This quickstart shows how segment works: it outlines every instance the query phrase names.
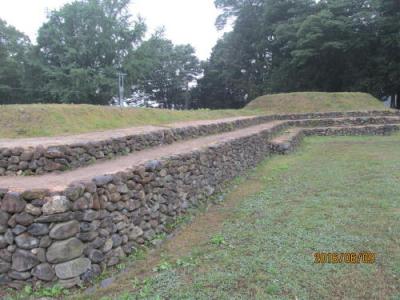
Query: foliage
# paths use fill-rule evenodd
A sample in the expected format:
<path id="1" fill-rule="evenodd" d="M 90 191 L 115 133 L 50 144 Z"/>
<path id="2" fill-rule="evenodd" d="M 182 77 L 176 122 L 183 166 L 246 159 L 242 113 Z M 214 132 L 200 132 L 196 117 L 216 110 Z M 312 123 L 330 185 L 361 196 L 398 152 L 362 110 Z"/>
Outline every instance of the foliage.
<path id="1" fill-rule="evenodd" d="M 189 102 L 190 98 L 189 89 L 189 84 L 194 81 L 200 72 L 200 66 L 193 47 L 189 45 L 175 45 L 169 40 L 164 37 L 163 31 L 158 31 L 148 40 L 144 42 L 136 49 L 131 52 L 126 61 L 126 69 L 129 75 L 129 80 L 134 83 L 134 90 L 137 92 L 144 92 L 149 100 L 155 100 L 162 104 L 163 108 L 189 108 Z"/>
<path id="2" fill-rule="evenodd" d="M 121 67 L 129 49 L 140 41 L 145 30 L 144 23 L 140 20 L 132 24 L 127 9 L 130 0 L 113 1 L 109 0 L 87 0 L 83 1 L 76 1 L 66 5 L 59 10 L 50 13 L 48 21 L 40 28 L 38 38 L 38 49 L 48 80 L 46 87 L 51 93 L 52 98 L 64 103 L 80 103 L 107 104 L 115 93 L 115 85 L 116 71 Z"/>
<path id="3" fill-rule="evenodd" d="M 6 103 L 15 102 L 22 102 L 27 94 L 24 88 L 27 80 L 26 76 L 27 66 L 27 57 L 29 50 L 30 52 L 31 44 L 29 38 L 4 21 L 0 19 L 0 97 L 1 101 Z"/>
<path id="4" fill-rule="evenodd" d="M 326 0 L 322 1 L 306 0 L 293 1 L 257 0 L 246 1 L 236 0 L 216 0 L 214 4 L 223 11 L 216 23 L 221 28 L 230 20 L 234 20 L 234 29 L 220 40 L 215 47 L 210 58 L 204 65 L 204 77 L 199 83 L 199 92 L 202 106 L 211 107 L 240 107 L 256 97 L 268 93 L 303 91 L 323 91 L 327 92 L 356 91 L 367 92 L 379 97 L 400 93 L 399 71 L 400 67 L 400 2 L 395 0 Z"/>

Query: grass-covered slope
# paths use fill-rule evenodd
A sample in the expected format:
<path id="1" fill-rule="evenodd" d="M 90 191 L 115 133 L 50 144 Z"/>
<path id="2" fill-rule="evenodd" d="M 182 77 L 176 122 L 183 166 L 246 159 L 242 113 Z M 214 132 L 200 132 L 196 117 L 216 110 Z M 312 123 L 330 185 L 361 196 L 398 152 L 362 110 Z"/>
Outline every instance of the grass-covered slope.
<path id="1" fill-rule="evenodd" d="M 248 109 L 256 109 L 268 114 L 277 114 L 310 112 L 344 111 L 384 110 L 385 108 L 382 102 L 370 95 L 365 93 L 333 93 L 311 92 L 301 92 L 297 93 L 278 94 L 262 96 L 249 103 L 246 107 Z"/>
<path id="2" fill-rule="evenodd" d="M 176 111 L 156 109 L 138 109 L 128 108 L 122 109 L 114 107 L 110 107 L 86 105 L 50 105 L 36 104 L 34 105 L 14 105 L 0 106 L 0 138 L 36 137 L 41 136 L 52 136 L 73 134 L 110 129 L 123 128 L 134 126 L 153 125 L 157 125 L 183 121 L 214 119 L 254 114 L 254 112 L 249 112 L 237 110 L 218 110 Z"/>

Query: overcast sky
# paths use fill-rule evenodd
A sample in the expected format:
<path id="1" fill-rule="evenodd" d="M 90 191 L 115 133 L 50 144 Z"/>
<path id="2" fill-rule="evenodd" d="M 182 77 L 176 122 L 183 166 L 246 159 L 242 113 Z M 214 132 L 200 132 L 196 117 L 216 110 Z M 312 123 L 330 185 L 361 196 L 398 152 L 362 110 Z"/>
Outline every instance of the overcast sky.
<path id="1" fill-rule="evenodd" d="M 217 31 L 214 25 L 218 12 L 214 6 L 213 0 L 131 0 L 130 12 L 134 16 L 140 15 L 145 18 L 149 31 L 153 31 L 157 28 L 164 25 L 166 30 L 167 37 L 177 44 L 188 43 L 192 44 L 195 48 L 198 56 L 202 59 L 208 58 L 212 48 L 222 33 Z M 46 11 L 60 8 L 63 4 L 73 1 L 69 0 L 0 0 L 0 17 L 21 31 L 25 33 L 35 42 L 37 31 L 41 25 L 46 19 Z"/>

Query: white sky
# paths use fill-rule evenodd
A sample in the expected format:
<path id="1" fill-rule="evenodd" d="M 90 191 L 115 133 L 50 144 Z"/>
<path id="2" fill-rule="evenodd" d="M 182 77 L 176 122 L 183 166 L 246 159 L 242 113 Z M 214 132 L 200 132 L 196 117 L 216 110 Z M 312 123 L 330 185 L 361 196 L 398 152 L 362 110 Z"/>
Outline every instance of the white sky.
<path id="1" fill-rule="evenodd" d="M 217 31 L 214 25 L 218 12 L 213 3 L 213 0 L 131 0 L 130 11 L 133 16 L 141 15 L 145 19 L 148 26 L 149 32 L 153 32 L 155 29 L 164 25 L 166 30 L 166 36 L 176 44 L 184 44 L 188 43 L 195 47 L 198 57 L 202 59 L 208 58 L 212 48 L 222 33 Z M 36 34 L 42 23 L 46 21 L 46 11 L 59 8 L 64 4 L 68 2 L 73 2 L 70 0 L 0 0 L 0 17 L 15 27 L 29 36 L 34 43 L 36 40 Z"/>

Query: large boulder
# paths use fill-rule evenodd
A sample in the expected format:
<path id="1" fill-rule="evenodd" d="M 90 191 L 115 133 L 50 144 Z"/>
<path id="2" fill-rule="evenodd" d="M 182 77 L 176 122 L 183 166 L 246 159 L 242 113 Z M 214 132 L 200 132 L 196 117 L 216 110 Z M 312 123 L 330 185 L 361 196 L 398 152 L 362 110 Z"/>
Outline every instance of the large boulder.
<path id="1" fill-rule="evenodd" d="M 5 194 L 3 199 L 1 203 L 1 210 L 10 213 L 19 213 L 23 211 L 26 205 L 26 201 L 22 200 L 19 193 L 10 192 L 6 194 Z"/>
<path id="2" fill-rule="evenodd" d="M 32 275 L 37 278 L 44 281 L 51 281 L 54 279 L 55 275 L 55 273 L 53 269 L 50 264 L 46 263 L 42 263 L 42 264 L 36 266 L 32 271 Z"/>
<path id="3" fill-rule="evenodd" d="M 64 196 L 57 195 L 46 199 L 48 201 L 43 205 L 42 210 L 45 215 L 49 215 L 53 214 L 62 213 L 69 211 L 71 208 L 71 202 Z"/>
<path id="4" fill-rule="evenodd" d="M 80 226 L 78 221 L 74 220 L 68 222 L 57 224 L 52 228 L 49 234 L 49 236 L 53 239 L 58 240 L 62 240 L 75 236 L 80 230 Z"/>
<path id="5" fill-rule="evenodd" d="M 88 258 L 84 258 L 82 257 L 80 258 L 56 265 L 55 268 L 56 276 L 60 279 L 67 279 L 77 277 L 82 274 L 86 272 L 91 266 L 91 262 Z"/>
<path id="6" fill-rule="evenodd" d="M 12 257 L 12 269 L 19 272 L 22 272 L 30 270 L 34 267 L 40 263 L 40 262 L 36 256 L 34 255 L 29 251 L 28 251 L 17 249 L 14 253 Z"/>
<path id="7" fill-rule="evenodd" d="M 70 239 L 62 241 L 55 242 L 48 248 L 46 256 L 48 262 L 53 263 L 60 263 L 68 261 L 81 256 L 85 247 L 83 243 L 79 239 L 75 238 L 70 238 Z"/>

